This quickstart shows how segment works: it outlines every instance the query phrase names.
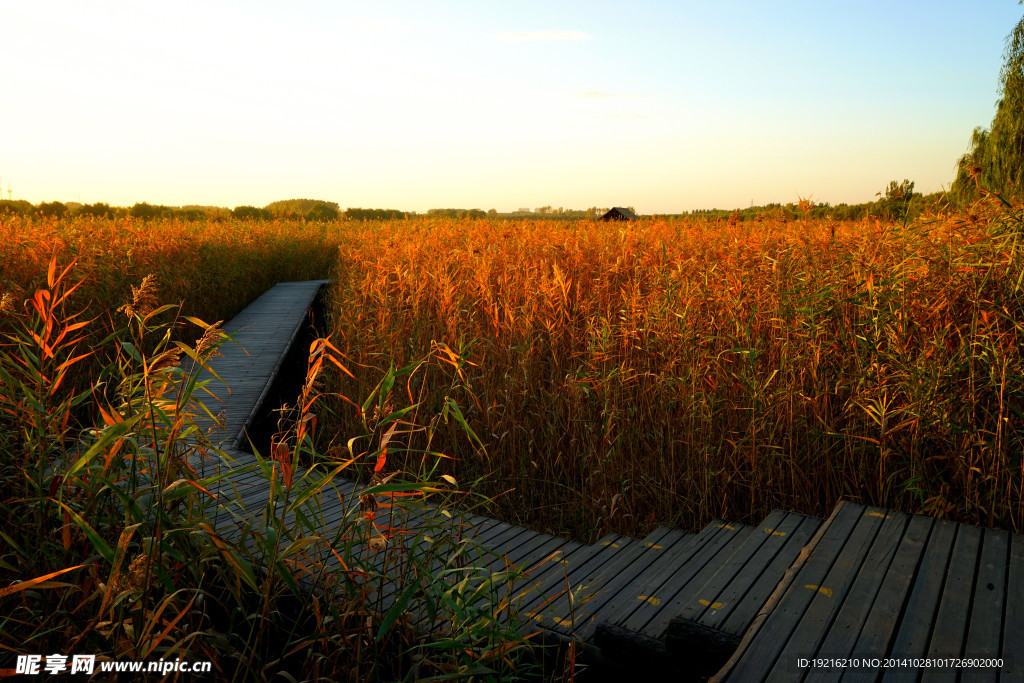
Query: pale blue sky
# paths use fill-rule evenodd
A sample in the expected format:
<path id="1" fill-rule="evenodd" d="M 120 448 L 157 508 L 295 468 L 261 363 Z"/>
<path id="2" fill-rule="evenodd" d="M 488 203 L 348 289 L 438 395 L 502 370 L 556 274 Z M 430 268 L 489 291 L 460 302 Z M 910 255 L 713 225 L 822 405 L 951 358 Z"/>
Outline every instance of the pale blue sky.
<path id="1" fill-rule="evenodd" d="M 646 213 L 795 201 L 798 195 L 835 203 L 868 201 L 892 179 L 910 178 L 925 193 L 948 186 L 974 127 L 991 122 L 1005 37 L 1024 13 L 1018 2 L 815 2 L 378 2 L 0 2 L 0 178 L 17 199 L 238 206 L 303 196 L 337 201 L 342 207 L 384 207 L 423 211 L 432 207 L 495 208 L 632 205 Z"/>

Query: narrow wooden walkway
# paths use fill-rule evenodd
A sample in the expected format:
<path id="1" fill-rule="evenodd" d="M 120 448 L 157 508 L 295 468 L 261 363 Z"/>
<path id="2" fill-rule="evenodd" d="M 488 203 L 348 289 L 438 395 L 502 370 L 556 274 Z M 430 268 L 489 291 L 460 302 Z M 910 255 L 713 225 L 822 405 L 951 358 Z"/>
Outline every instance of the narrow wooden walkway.
<path id="1" fill-rule="evenodd" d="M 525 572 L 506 588 L 526 633 L 540 632 L 557 641 L 573 640 L 634 672 L 650 669 L 678 677 L 739 681 L 780 680 L 1024 680 L 1024 537 L 841 501 L 827 521 L 777 509 L 756 527 L 716 520 L 696 534 L 661 526 L 643 540 L 613 534 L 592 545 L 584 545 L 476 515 L 420 505 L 381 510 L 376 526 L 403 529 L 384 554 L 337 533 L 359 515 L 360 485 L 338 479 L 299 508 L 277 509 L 289 524 L 300 514 L 320 520 L 323 538 L 331 538 L 368 571 L 421 552 L 438 573 L 476 565 L 488 570 L 517 566 Z M 268 512 L 267 483 L 251 468 L 257 458 L 240 449 L 290 345 L 306 319 L 306 311 L 325 281 L 277 284 L 224 327 L 239 344 L 226 344 L 212 366 L 232 391 L 221 390 L 227 425 L 221 442 L 235 469 L 222 482 L 217 495 L 230 498 L 230 512 L 217 527 L 226 537 L 238 538 Z M 426 633 L 442 630 L 448 616 L 440 605 L 421 601 L 407 606 L 415 625 Z M 397 583 L 384 580 L 376 589 L 383 610 L 399 599 Z M 997 659 L 997 666 L 977 666 L 962 659 Z M 439 530 L 450 543 L 440 553 Z"/>

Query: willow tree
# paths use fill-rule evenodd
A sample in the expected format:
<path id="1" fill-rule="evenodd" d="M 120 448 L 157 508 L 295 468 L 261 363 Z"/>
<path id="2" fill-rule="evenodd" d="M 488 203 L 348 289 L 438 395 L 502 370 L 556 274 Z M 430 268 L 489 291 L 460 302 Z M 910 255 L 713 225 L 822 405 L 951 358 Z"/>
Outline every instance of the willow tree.
<path id="1" fill-rule="evenodd" d="M 1007 37 L 1003 65 L 998 76 L 1001 93 L 990 129 L 976 128 L 972 135 L 969 151 L 959 159 L 957 176 L 952 189 L 957 195 L 967 198 L 975 195 L 977 186 L 1006 195 L 1024 195 L 1024 18 L 1022 18 Z"/>

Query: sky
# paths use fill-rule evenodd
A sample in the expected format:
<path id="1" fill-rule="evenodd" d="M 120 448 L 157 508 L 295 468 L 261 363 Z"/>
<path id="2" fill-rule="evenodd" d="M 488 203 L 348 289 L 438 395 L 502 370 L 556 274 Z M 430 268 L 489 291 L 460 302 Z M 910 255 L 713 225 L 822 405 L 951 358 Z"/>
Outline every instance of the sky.
<path id="1" fill-rule="evenodd" d="M 355 207 L 425 211 L 430 208 L 634 207 L 642 214 L 795 202 L 800 196 L 831 204 L 869 202 L 893 180 L 911 179 L 922 193 L 948 188 L 973 129 L 993 120 L 1005 37 L 1024 14 L 1016 0 L 979 3 L 873 0 L 851 3 L 798 1 L 634 2 L 323 1 L 177 2 L 0 0 L 0 189 L 15 199 L 175 205 L 260 206 L 284 198 L 315 198 Z"/>

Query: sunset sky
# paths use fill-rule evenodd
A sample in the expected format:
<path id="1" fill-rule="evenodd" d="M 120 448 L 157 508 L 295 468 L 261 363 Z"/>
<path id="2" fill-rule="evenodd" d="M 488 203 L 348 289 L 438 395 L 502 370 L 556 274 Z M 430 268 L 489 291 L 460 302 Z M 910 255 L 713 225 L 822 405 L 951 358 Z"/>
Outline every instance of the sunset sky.
<path id="1" fill-rule="evenodd" d="M 832 203 L 869 201 L 893 179 L 911 178 L 924 193 L 948 187 L 974 126 L 988 126 L 993 116 L 1005 37 L 1024 13 L 1017 1 L 963 2 L 670 2 L 185 2 L 181 3 L 0 1 L 0 179 L 3 195 L 25 200 L 261 206 L 278 199 L 308 197 L 338 202 L 341 207 L 377 207 L 422 211 L 437 207 L 482 208 L 633 206 L 644 214 L 796 201 L 798 195 Z"/>

